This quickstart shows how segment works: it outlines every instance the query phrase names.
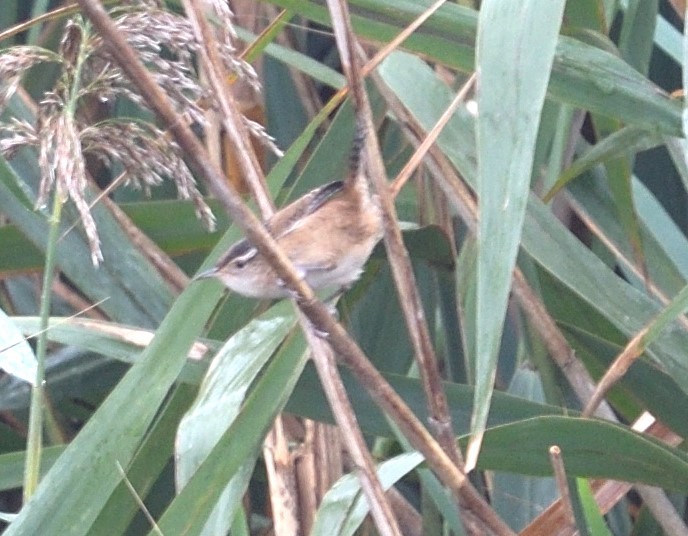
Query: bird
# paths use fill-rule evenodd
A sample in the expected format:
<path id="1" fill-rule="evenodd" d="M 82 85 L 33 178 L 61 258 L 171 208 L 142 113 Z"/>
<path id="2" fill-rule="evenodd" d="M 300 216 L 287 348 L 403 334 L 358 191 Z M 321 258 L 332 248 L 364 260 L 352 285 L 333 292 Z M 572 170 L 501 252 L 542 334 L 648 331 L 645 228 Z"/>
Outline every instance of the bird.
<path id="1" fill-rule="evenodd" d="M 365 128 L 358 122 L 351 152 L 348 174 L 345 179 L 330 182 L 311 191 L 273 214 L 265 223 L 266 228 L 294 266 L 299 276 L 314 290 L 331 289 L 338 293 L 347 289 L 359 278 L 364 266 L 383 234 L 382 216 L 377 201 L 370 192 L 364 168 L 362 155 L 366 136 Z M 261 299 L 278 299 L 290 297 L 290 291 L 255 246 L 245 238 L 233 244 L 219 259 L 213 267 L 196 275 L 193 279 L 215 278 L 231 290 L 246 297 Z"/>

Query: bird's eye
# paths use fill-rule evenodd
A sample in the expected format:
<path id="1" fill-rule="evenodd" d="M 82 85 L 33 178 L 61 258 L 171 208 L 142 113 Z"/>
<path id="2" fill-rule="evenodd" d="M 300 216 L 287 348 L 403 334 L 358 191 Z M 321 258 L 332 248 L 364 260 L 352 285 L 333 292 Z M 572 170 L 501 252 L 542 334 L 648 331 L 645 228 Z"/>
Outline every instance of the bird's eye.
<path id="1" fill-rule="evenodd" d="M 256 255 L 257 251 L 251 247 L 249 250 L 240 254 L 235 255 L 231 262 L 232 267 L 238 270 L 243 270 L 248 264 Z"/>

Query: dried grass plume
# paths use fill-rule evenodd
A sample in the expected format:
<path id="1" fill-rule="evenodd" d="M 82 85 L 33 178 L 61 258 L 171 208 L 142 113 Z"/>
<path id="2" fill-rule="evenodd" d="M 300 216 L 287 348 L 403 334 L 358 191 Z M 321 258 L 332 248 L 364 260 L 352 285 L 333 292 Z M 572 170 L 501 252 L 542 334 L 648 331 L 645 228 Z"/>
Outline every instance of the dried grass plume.
<path id="1" fill-rule="evenodd" d="M 95 222 L 91 213 L 88 176 L 85 157 L 92 156 L 113 169 L 122 170 L 122 183 L 146 191 L 168 179 L 174 181 L 180 198 L 193 200 L 198 216 L 210 230 L 214 227 L 214 218 L 183 159 L 181 150 L 168 135 L 152 122 L 130 117 L 112 117 L 97 121 L 89 120 L 89 105 L 95 102 L 110 108 L 117 101 L 127 101 L 144 110 L 146 104 L 112 59 L 100 38 L 84 20 L 77 18 L 67 23 L 58 52 L 31 46 L 15 46 L 0 53 L 0 111 L 16 91 L 25 72 L 32 67 L 49 62 L 59 65 L 61 71 L 53 87 L 41 97 L 35 122 L 14 118 L 0 125 L 0 153 L 11 159 L 20 147 L 35 147 L 38 151 L 41 183 L 35 199 L 37 208 L 45 206 L 52 195 L 59 196 L 61 202 L 72 201 L 78 210 L 89 245 L 94 265 L 98 265 L 104 258 Z M 133 2 L 112 12 L 113 20 L 172 101 L 183 120 L 205 128 L 205 111 L 200 104 L 215 106 L 212 95 L 202 84 L 194 62 L 199 46 L 188 22 L 183 16 L 163 10 L 154 2 Z M 211 2 L 220 22 L 220 37 L 227 70 L 259 87 L 255 70 L 237 56 L 230 14 L 225 2 Z M 262 127 L 246 121 L 251 132 L 276 151 L 273 141 Z"/>

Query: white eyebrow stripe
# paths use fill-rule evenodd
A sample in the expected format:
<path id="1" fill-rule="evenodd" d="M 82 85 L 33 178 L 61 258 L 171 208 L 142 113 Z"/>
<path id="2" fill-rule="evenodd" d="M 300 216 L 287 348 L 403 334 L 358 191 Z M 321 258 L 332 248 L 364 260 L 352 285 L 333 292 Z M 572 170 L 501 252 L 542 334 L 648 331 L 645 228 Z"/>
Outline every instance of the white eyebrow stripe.
<path id="1" fill-rule="evenodd" d="M 243 254 L 234 258 L 233 261 L 238 262 L 246 263 L 257 255 L 257 249 L 256 249 L 252 247 L 247 251 Z"/>

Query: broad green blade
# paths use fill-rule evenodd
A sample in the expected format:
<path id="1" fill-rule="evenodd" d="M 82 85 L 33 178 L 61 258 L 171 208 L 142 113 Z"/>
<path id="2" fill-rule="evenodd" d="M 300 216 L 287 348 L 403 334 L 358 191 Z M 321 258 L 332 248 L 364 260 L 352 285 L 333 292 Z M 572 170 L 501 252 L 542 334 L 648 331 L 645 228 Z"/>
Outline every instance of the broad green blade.
<path id="1" fill-rule="evenodd" d="M 282 301 L 231 337 L 215 356 L 212 362 L 195 401 L 180 423 L 176 441 L 176 481 L 178 490 L 183 488 L 239 413 L 247 392 L 266 363 L 297 323 L 291 302 Z M 240 504 L 257 456 L 258 451 L 249 456 L 238 474 L 244 477 L 231 479 L 206 524 L 203 534 L 224 534 L 229 530 L 233 512 Z"/>
<path id="2" fill-rule="evenodd" d="M 647 359 L 639 359 L 627 372 L 617 386 L 612 389 L 607 397 L 617 413 L 623 417 L 626 422 L 632 422 L 640 416 L 643 410 L 648 411 L 681 436 L 688 437 L 688 424 L 685 417 L 688 411 L 688 398 L 676 383 L 673 377 Z M 564 332 L 577 355 L 596 376 L 601 376 L 609 367 L 622 350 L 626 341 L 621 336 L 623 343 L 615 343 L 599 334 L 593 334 L 584 330 L 567 327 Z M 600 321 L 600 330 L 604 329 L 601 324 L 609 324 Z M 562 298 L 560 293 L 557 298 Z M 561 319 L 557 314 L 556 319 Z"/>
<path id="3" fill-rule="evenodd" d="M 193 400 L 197 390 L 196 386 L 185 384 L 178 384 L 173 390 L 151 427 L 126 472 L 129 483 L 135 489 L 137 494 L 149 504 L 159 499 L 160 492 L 155 493 L 154 488 L 160 479 L 165 483 L 169 482 L 168 493 L 165 497 L 172 492 L 171 478 L 165 479 L 165 473 L 173 457 L 174 438 L 181 418 Z M 128 486 L 121 481 L 88 531 L 88 536 L 99 536 L 103 534 L 125 534 L 128 527 L 132 530 L 130 526 L 135 515 L 140 512 L 140 507 Z"/>
<path id="4" fill-rule="evenodd" d="M 519 531 L 550 505 L 559 495 L 553 478 L 527 476 L 502 472 L 494 474 L 492 486 L 492 506 L 500 517 L 515 531 Z M 509 387 L 510 393 L 528 400 L 543 402 L 545 397 L 539 373 L 529 365 L 519 367 L 516 372 Z"/>
<path id="5" fill-rule="evenodd" d="M 494 383 L 504 318 L 530 187 L 530 179 L 540 116 L 548 84 L 565 2 L 548 0 L 506 3 L 500 0 L 488 0 L 481 5 L 477 38 L 477 66 L 479 73 L 477 143 L 479 211 L 476 311 L 475 403 L 471 429 L 474 437 L 467 454 L 467 470 L 474 466 L 487 420 Z"/>
<path id="6" fill-rule="evenodd" d="M 627 124 L 654 126 L 664 133 L 678 136 L 681 131 L 681 106 L 616 55 L 567 36 L 560 36 L 558 42 L 547 95 L 554 100 L 616 118 Z M 478 12 L 448 1 L 403 44 L 403 48 L 435 62 L 463 71 L 473 70 L 475 61 L 475 40 Z M 422 3 L 417 0 L 351 0 L 350 5 L 354 27 L 358 35 L 379 42 L 389 41 L 427 8 L 429 2 Z M 305 17 L 325 25 L 329 25 L 329 15 L 324 5 L 312 0 L 269 0 L 273 4 L 288 8 Z M 616 8 L 616 2 L 608 3 L 610 7 L 605 10 L 607 21 Z M 534 33 L 541 32 L 541 28 L 536 28 Z"/>
<path id="7" fill-rule="evenodd" d="M 199 534 L 229 481 L 259 450 L 265 435 L 270 428 L 275 417 L 283 408 L 293 389 L 306 362 L 305 342 L 300 333 L 296 336 L 289 338 L 286 344 L 275 355 L 256 382 L 235 419 L 207 455 L 193 475 L 166 510 L 159 522 L 159 526 L 164 534 Z"/>
<path id="8" fill-rule="evenodd" d="M 567 475 L 609 479 L 631 482 L 640 482 L 686 493 L 688 489 L 688 455 L 679 448 L 670 447 L 659 440 L 633 431 L 624 426 L 600 420 L 571 417 L 543 416 L 489 429 L 485 434 L 483 447 L 478 463 L 480 469 L 544 476 L 553 474 L 547 449 L 552 445 L 559 446 L 565 458 Z M 519 445 L 519 449 L 515 452 L 514 445 Z M 465 445 L 467 437 L 460 442 Z"/>
<path id="9" fill-rule="evenodd" d="M 539 200 L 531 196 L 528 206 L 522 237 L 522 250 L 555 279 L 585 302 L 589 310 L 586 316 L 601 315 L 628 337 L 632 336 L 646 324 L 660 309 L 655 301 L 622 279 L 564 227 L 560 221 L 547 210 Z M 391 56 L 380 68 L 380 73 L 389 86 L 426 129 L 430 129 L 452 97 L 447 87 L 424 62 L 417 58 L 399 53 Z M 452 119 L 438 139 L 438 145 L 471 185 L 476 184 L 475 147 L 473 135 L 475 128 L 472 118 L 466 112 L 460 112 Z M 688 394 L 688 365 L 684 356 L 688 338 L 682 330 L 675 329 L 664 332 L 648 350 L 648 355 L 660 362 L 669 375 L 673 377 L 680 388 Z M 688 267 L 688 257 L 680 247 L 671 249 L 671 257 L 675 263 Z M 672 230 L 655 221 L 654 233 L 661 234 L 662 229 Z M 645 195 L 642 207 L 647 204 Z M 547 304 L 550 309 L 557 304 Z M 644 208 L 645 220 L 648 208 Z"/>
<path id="10" fill-rule="evenodd" d="M 599 312 L 625 335 L 631 337 L 641 329 L 661 310 L 656 302 L 621 279 L 593 253 L 585 247 L 548 212 L 538 200 L 531 198 L 528 209 L 528 221 L 523 234 L 523 249 L 544 269 L 555 277 L 562 284 L 570 289 L 594 311 Z M 683 391 L 688 393 L 688 363 L 685 358 L 685 349 L 688 338 L 683 330 L 671 329 L 662 333 L 647 351 L 648 355 L 659 362 L 674 379 Z"/>
<path id="11" fill-rule="evenodd" d="M 36 492 L 5 534 L 50 534 L 73 535 L 85 534 L 121 480 L 117 462 L 126 469 L 159 407 L 183 366 L 192 343 L 199 334 L 213 309 L 220 290 L 218 285 L 195 284 L 180 296 L 158 330 L 156 336 L 135 364 L 70 444 L 41 482 Z"/>
<path id="12" fill-rule="evenodd" d="M 655 28 L 659 6 L 658 0 L 629 0 L 622 21 L 619 42 L 619 49 L 624 60 L 644 75 L 648 74 L 651 56 L 653 51 Z"/>

